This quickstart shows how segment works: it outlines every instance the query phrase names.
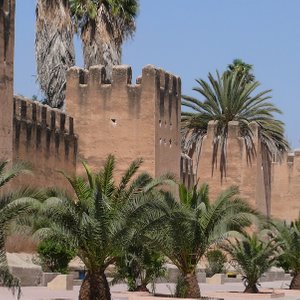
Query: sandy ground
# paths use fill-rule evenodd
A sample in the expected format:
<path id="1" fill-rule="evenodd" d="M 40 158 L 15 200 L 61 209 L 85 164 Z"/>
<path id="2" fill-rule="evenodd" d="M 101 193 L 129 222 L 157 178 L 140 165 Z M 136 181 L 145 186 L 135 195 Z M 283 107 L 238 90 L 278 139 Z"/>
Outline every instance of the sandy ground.
<path id="1" fill-rule="evenodd" d="M 278 281 L 268 282 L 262 283 L 261 290 L 269 292 L 257 295 L 240 293 L 243 291 L 243 283 L 234 283 L 219 285 L 200 284 L 202 296 L 206 296 L 222 298 L 225 300 L 238 300 L 249 299 L 253 300 L 260 299 L 300 300 L 300 291 L 291 291 L 287 289 L 289 282 Z M 78 299 L 78 295 L 79 287 L 74 287 L 73 291 L 54 291 L 50 290 L 46 287 L 24 287 L 22 290 L 22 300 L 73 300 Z M 111 288 L 113 300 L 128 300 L 141 299 L 145 297 L 126 292 L 126 285 L 120 284 L 121 285 L 116 285 Z M 157 284 L 156 289 L 156 293 L 161 293 L 170 294 L 174 292 L 174 284 Z M 0 290 L 0 300 L 12 300 L 16 299 L 9 290 L 1 287 Z M 147 297 L 145 300 L 155 299 L 160 300 L 160 299 Z"/>

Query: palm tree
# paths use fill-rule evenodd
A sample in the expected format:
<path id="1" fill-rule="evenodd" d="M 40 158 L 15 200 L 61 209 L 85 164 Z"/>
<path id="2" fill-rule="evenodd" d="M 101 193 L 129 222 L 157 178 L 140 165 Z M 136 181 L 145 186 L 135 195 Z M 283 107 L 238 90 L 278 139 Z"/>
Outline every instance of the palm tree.
<path id="1" fill-rule="evenodd" d="M 265 236 L 263 231 L 258 234 L 254 233 L 250 234 L 246 233 L 240 234 L 238 238 L 228 239 L 223 248 L 231 255 L 231 262 L 237 270 L 237 271 L 241 273 L 245 286 L 244 293 L 258 293 L 259 291 L 257 287 L 258 281 L 264 273 L 268 271 L 276 262 L 279 244 L 275 242 L 275 238 L 271 239 L 267 236 Z"/>
<path id="2" fill-rule="evenodd" d="M 37 80 L 39 83 L 40 87 L 46 98 L 45 103 L 52 107 L 62 108 L 65 100 L 66 76 L 66 71 L 75 64 L 75 56 L 73 43 L 74 29 L 68 0 L 38 0 L 36 8 L 36 35 L 35 44 L 37 67 Z"/>
<path id="3" fill-rule="evenodd" d="M 247 84 L 255 81 L 255 77 L 252 73 L 253 67 L 253 65 L 245 63 L 245 62 L 240 59 L 234 59 L 232 63 L 228 65 L 228 71 L 226 72 L 235 72 L 237 73 L 239 77 L 244 77 L 244 83 Z"/>
<path id="4" fill-rule="evenodd" d="M 281 252 L 278 258 L 279 263 L 283 264 L 283 267 L 287 268 L 290 270 L 293 277 L 290 285 L 290 289 L 295 289 L 300 290 L 300 217 L 289 225 L 283 222 L 279 222 L 275 223 L 276 233 L 277 239 L 281 244 Z"/>
<path id="5" fill-rule="evenodd" d="M 159 180 L 153 180 L 148 174 L 143 173 L 135 178 L 133 178 L 142 163 L 142 159 L 135 160 L 129 167 L 122 177 L 119 184 L 116 184 L 113 177 L 114 173 L 115 159 L 111 154 L 107 159 L 102 170 L 93 174 L 85 163 L 84 165 L 87 177 L 87 181 L 81 177 L 66 177 L 74 190 L 74 198 L 62 197 L 52 197 L 45 201 L 44 206 L 44 212 L 53 225 L 49 227 L 39 230 L 35 233 L 40 236 L 58 240 L 65 240 L 74 248 L 85 265 L 87 272 L 80 289 L 79 296 L 79 300 L 91 299 L 96 300 L 100 299 L 106 300 L 111 298 L 109 286 L 104 271 L 111 264 L 115 262 L 119 247 L 119 239 L 115 237 L 119 231 L 117 225 L 122 218 L 121 212 L 125 205 L 130 205 L 142 193 L 150 190 L 159 184 L 171 178 L 169 175 Z M 126 227 L 131 222 L 128 218 Z"/>
<path id="6" fill-rule="evenodd" d="M 213 204 L 209 201 L 208 192 L 208 185 L 202 185 L 199 190 L 195 187 L 193 191 L 188 192 L 184 186 L 180 184 L 179 189 L 180 201 L 176 200 L 170 192 L 160 192 L 163 197 L 156 197 L 149 201 L 147 215 L 140 214 L 135 226 L 138 228 L 138 233 L 145 242 L 155 247 L 165 255 L 179 270 L 184 282 L 185 292 L 183 296 L 189 298 L 200 298 L 200 291 L 196 275 L 197 265 L 208 249 L 225 238 L 231 230 L 239 230 L 244 226 L 248 226 L 254 218 L 254 211 L 243 201 L 237 197 L 238 191 L 237 187 L 232 187 L 221 193 Z M 133 211 L 127 214 L 132 215 L 137 210 L 133 205 L 128 209 Z M 137 207 L 141 207 L 140 201 Z M 126 229 L 123 235 L 126 235 Z"/>
<path id="7" fill-rule="evenodd" d="M 250 162 L 253 155 L 257 154 L 253 138 L 253 133 L 251 128 L 251 124 L 256 123 L 259 129 L 259 140 L 262 156 L 262 165 L 264 172 L 264 178 L 266 190 L 266 203 L 268 204 L 270 200 L 271 179 L 270 177 L 272 156 L 275 155 L 280 158 L 288 149 L 288 143 L 284 136 L 284 123 L 274 117 L 274 113 L 282 113 L 267 99 L 271 99 L 270 90 L 254 93 L 260 84 L 256 81 L 244 84 L 245 76 L 239 76 L 237 72 L 225 72 L 221 77 L 217 71 L 217 78 L 214 78 L 212 74 L 208 75 L 209 83 L 201 79 L 195 81 L 200 85 L 193 89 L 204 97 L 203 101 L 197 99 L 189 96 L 183 96 L 182 105 L 191 110 L 182 112 L 182 123 L 183 143 L 184 151 L 188 152 L 192 149 L 196 150 L 196 164 L 198 167 L 203 138 L 207 135 L 208 122 L 213 121 L 217 121 L 217 127 L 215 131 L 213 141 L 212 162 L 212 171 L 218 160 L 222 179 L 226 174 L 226 161 L 228 130 L 228 122 L 236 120 L 239 124 L 240 134 L 244 141 L 246 151 Z M 219 152 L 220 158 L 217 157 Z"/>
<path id="8" fill-rule="evenodd" d="M 77 26 L 80 30 L 80 35 L 83 42 L 84 64 L 87 69 L 91 66 L 100 64 L 105 66 L 107 79 L 111 80 L 112 66 L 115 65 L 119 65 L 121 62 L 121 46 L 125 39 L 133 35 L 135 28 L 135 20 L 138 10 L 138 0 L 69 0 L 73 15 Z"/>
<path id="9" fill-rule="evenodd" d="M 10 181 L 18 175 L 29 171 L 28 165 L 24 163 L 19 163 L 14 165 L 9 169 L 7 171 L 8 161 L 0 161 L 0 235 L 0 280 L 3 285 L 11 289 L 13 293 L 17 292 L 17 298 L 19 299 L 21 294 L 20 281 L 10 273 L 8 266 L 6 255 L 5 241 L 10 231 L 10 226 L 16 219 L 29 214 L 35 211 L 36 204 L 37 204 L 35 200 L 28 196 L 28 193 L 22 191 L 13 193 L 7 193 L 7 186 Z"/>

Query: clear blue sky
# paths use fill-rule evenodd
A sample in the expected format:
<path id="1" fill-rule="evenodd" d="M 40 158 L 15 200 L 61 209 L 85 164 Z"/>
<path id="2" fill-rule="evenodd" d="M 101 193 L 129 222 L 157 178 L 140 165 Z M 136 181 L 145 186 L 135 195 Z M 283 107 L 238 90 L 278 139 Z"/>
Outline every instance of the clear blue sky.
<path id="1" fill-rule="evenodd" d="M 286 134 L 294 149 L 300 146 L 300 7 L 300 0 L 156 0 L 140 0 L 140 11 L 137 21 L 137 30 L 134 38 L 125 44 L 123 50 L 123 63 L 131 65 L 133 69 L 134 78 L 140 74 L 143 66 L 151 63 L 182 77 L 182 94 L 191 94 L 195 78 L 206 78 L 209 71 L 213 73 L 216 69 L 223 71 L 234 58 L 240 58 L 249 63 L 253 64 L 256 77 L 261 83 L 263 89 L 273 89 L 273 100 L 285 115 L 281 117 L 286 124 Z M 35 29 L 35 0 L 17 0 L 15 66 L 15 93 L 26 96 L 41 95 L 35 81 L 34 33 Z M 77 40 L 76 45 L 77 53 L 80 53 L 80 44 Z M 77 64 L 82 66 L 82 58 L 78 55 Z"/>

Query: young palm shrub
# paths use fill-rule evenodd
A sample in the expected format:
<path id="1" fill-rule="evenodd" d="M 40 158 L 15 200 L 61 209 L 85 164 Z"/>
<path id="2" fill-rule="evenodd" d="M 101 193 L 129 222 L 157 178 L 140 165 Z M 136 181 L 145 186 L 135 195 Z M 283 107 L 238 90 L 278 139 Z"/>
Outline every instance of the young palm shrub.
<path id="1" fill-rule="evenodd" d="M 196 275 L 197 264 L 211 246 L 221 241 L 229 235 L 231 230 L 239 230 L 245 226 L 250 225 L 255 218 L 255 213 L 245 202 L 238 198 L 238 188 L 232 187 L 221 193 L 213 203 L 209 202 L 208 187 L 205 183 L 198 190 L 196 186 L 192 191 L 188 191 L 183 185 L 179 186 L 179 201 L 169 192 L 160 192 L 160 197 L 157 195 L 149 201 L 143 200 L 148 205 L 148 209 L 144 208 L 140 201 L 127 208 L 127 215 L 136 216 L 136 209 L 140 208 L 139 218 L 135 220 L 135 225 L 138 229 L 137 235 L 141 234 L 145 241 L 157 247 L 179 270 L 183 279 L 185 288 L 180 290 L 184 291 L 182 297 L 193 298 L 200 298 L 200 291 Z M 128 234 L 125 227 L 123 234 L 124 236 Z M 147 213 L 142 213 L 142 209 Z"/>
<path id="2" fill-rule="evenodd" d="M 279 245 L 274 238 L 272 239 L 263 235 L 263 231 L 259 234 L 255 233 L 249 234 L 245 232 L 240 234 L 238 238 L 228 239 L 226 244 L 224 245 L 224 249 L 230 254 L 232 263 L 238 272 L 242 274 L 245 287 L 244 293 L 258 293 L 259 291 L 257 286 L 258 282 L 262 275 L 274 265 L 275 265 L 278 254 Z"/>
<path id="3" fill-rule="evenodd" d="M 28 214 L 34 212 L 37 206 L 37 202 L 33 198 L 29 197 L 30 193 L 23 191 L 12 193 L 7 192 L 6 186 L 12 179 L 22 173 L 25 173 L 29 171 L 29 166 L 24 163 L 19 163 L 14 165 L 9 169 L 7 169 L 8 161 L 0 161 L 0 282 L 5 286 L 12 289 L 13 293 L 17 292 L 17 298 L 19 299 L 21 294 L 20 281 L 10 273 L 7 262 L 6 253 L 5 242 L 10 230 L 10 226 L 16 219 Z"/>
<path id="4" fill-rule="evenodd" d="M 113 284 L 117 283 L 121 281 L 126 280 L 129 291 L 149 291 L 147 285 L 151 283 L 153 288 L 156 279 L 166 276 L 166 270 L 164 266 L 165 260 L 163 256 L 158 252 L 144 245 L 138 241 L 135 241 L 124 250 L 121 255 L 117 257 L 116 262 L 116 271 L 114 277 Z"/>
<path id="5" fill-rule="evenodd" d="M 225 264 L 227 261 L 226 255 L 219 249 L 211 249 L 213 250 L 209 250 L 206 254 L 206 256 L 208 263 L 208 264 L 206 268 L 206 274 L 208 277 L 212 277 L 214 274 L 221 273 L 225 273 Z"/>
<path id="6" fill-rule="evenodd" d="M 293 277 L 290 285 L 290 289 L 295 289 L 300 290 L 300 217 L 290 224 L 282 223 L 284 222 L 279 222 L 275 223 L 276 233 L 276 237 L 279 242 L 281 242 L 281 250 L 280 254 L 278 258 L 279 264 L 281 263 L 285 269 L 289 269 Z"/>
<path id="7" fill-rule="evenodd" d="M 53 239 L 66 240 L 77 250 L 77 254 L 81 259 L 85 265 L 87 272 L 80 289 L 79 296 L 79 300 L 110 300 L 111 298 L 109 286 L 104 272 L 109 265 L 115 262 L 120 248 L 120 244 L 119 239 L 115 236 L 118 234 L 117 225 L 122 216 L 120 213 L 124 207 L 130 206 L 132 201 L 137 198 L 139 194 L 150 190 L 170 177 L 166 176 L 160 180 L 154 180 L 147 174 L 143 173 L 133 179 L 142 162 L 140 159 L 134 161 L 129 167 L 117 185 L 113 177 L 114 173 L 115 159 L 111 154 L 107 159 L 103 168 L 98 173 L 92 173 L 87 165 L 84 164 L 87 176 L 87 180 L 79 176 L 75 177 L 66 176 L 74 191 L 74 198 L 62 197 L 52 197 L 45 201 L 44 212 L 52 223 L 51 227 L 38 230 L 36 234 L 43 237 L 47 237 Z"/>

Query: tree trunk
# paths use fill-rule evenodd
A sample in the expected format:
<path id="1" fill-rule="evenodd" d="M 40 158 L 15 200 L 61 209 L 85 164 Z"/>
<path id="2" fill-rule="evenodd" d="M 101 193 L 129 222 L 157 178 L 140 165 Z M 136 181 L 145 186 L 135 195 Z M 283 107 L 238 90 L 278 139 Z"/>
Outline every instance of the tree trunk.
<path id="1" fill-rule="evenodd" d="M 149 292 L 148 287 L 147 289 L 147 285 L 143 284 L 139 285 L 138 285 L 135 290 L 136 291 L 145 292 Z"/>
<path id="2" fill-rule="evenodd" d="M 96 271 L 94 272 L 88 271 L 84 279 L 80 288 L 79 295 L 79 300 L 111 300 L 110 288 L 109 287 L 104 271 Z"/>
<path id="3" fill-rule="evenodd" d="M 293 276 L 293 278 L 290 285 L 290 289 L 300 290 L 300 273 L 294 273 Z"/>
<path id="4" fill-rule="evenodd" d="M 86 69 L 94 65 L 104 65 L 106 72 L 106 78 L 111 81 L 112 73 L 112 66 L 121 64 L 121 45 L 119 41 L 114 37 L 116 28 L 115 27 L 112 19 L 104 5 L 101 5 L 98 10 L 98 14 L 95 20 L 90 22 L 88 26 L 85 26 L 81 33 L 81 38 L 83 43 L 84 64 Z"/>
<path id="5" fill-rule="evenodd" d="M 259 291 L 256 285 L 257 284 L 247 284 L 245 289 L 244 292 L 245 293 L 258 293 Z"/>
<path id="6" fill-rule="evenodd" d="M 186 293 L 185 297 L 188 298 L 200 298 L 201 296 L 199 285 L 197 279 L 197 277 L 195 273 L 189 273 L 185 275 L 184 276 L 184 282 L 186 289 Z"/>

